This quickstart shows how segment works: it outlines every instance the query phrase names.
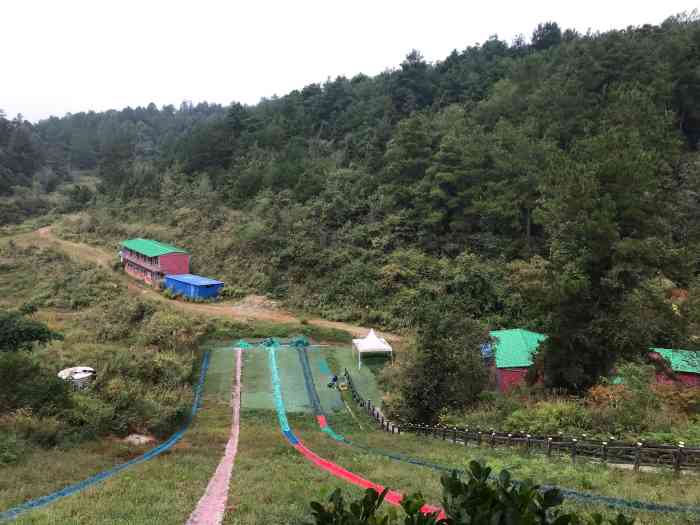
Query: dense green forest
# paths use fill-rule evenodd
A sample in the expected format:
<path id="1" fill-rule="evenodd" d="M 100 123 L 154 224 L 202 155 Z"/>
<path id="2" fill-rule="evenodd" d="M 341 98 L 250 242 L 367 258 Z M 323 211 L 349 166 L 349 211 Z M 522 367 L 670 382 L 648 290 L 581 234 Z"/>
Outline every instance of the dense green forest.
<path id="1" fill-rule="evenodd" d="M 495 37 L 430 64 L 415 50 L 396 68 L 375 76 L 340 77 L 249 106 L 234 103 L 227 107 L 203 103 L 72 114 L 34 124 L 0 120 L 0 192 L 9 193 L 12 186 L 31 184 L 31 173 L 47 168 L 58 174 L 94 169 L 99 176 L 97 192 L 74 196 L 74 208 L 87 211 L 64 232 L 112 244 L 130 234 L 155 235 L 193 250 L 196 270 L 225 280 L 238 293 L 260 292 L 283 298 L 293 306 L 338 319 L 350 319 L 391 328 L 436 327 L 444 341 L 450 324 L 429 319 L 431 311 L 456 320 L 473 320 L 483 327 L 530 327 L 549 333 L 541 362 L 548 385 L 581 391 L 609 372 L 620 357 L 636 358 L 650 346 L 697 348 L 697 249 L 700 245 L 700 19 L 694 14 L 671 17 L 661 24 L 584 35 L 552 23 L 538 25 L 529 41 L 506 42 Z M 674 288 L 690 289 L 690 299 L 676 308 L 668 298 Z M 469 325 L 468 333 L 480 338 L 485 330 Z M 31 145 L 37 155 L 23 156 Z"/>

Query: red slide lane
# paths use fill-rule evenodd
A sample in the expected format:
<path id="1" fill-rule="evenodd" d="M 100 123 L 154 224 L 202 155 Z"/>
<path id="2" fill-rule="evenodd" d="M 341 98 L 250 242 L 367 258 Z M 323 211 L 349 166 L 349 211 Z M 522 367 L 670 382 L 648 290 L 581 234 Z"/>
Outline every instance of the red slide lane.
<path id="1" fill-rule="evenodd" d="M 217 525 L 221 524 L 225 513 L 231 476 L 238 447 L 240 428 L 241 371 L 242 367 L 241 349 L 236 347 L 236 368 L 235 383 L 232 396 L 233 418 L 229 439 L 226 446 L 225 452 L 214 474 L 210 480 L 205 493 L 199 501 L 196 508 L 190 516 L 186 525 Z"/>
<path id="2" fill-rule="evenodd" d="M 384 491 L 384 487 L 369 481 L 345 469 L 334 463 L 319 456 L 309 449 L 299 440 L 297 444 L 293 445 L 303 456 L 324 470 L 339 478 L 366 489 L 372 489 L 380 493 Z M 399 506 L 404 496 L 399 492 L 390 489 L 385 496 L 385 501 L 395 506 Z M 444 519 L 445 515 L 441 508 L 425 504 L 421 509 L 422 514 L 435 513 L 439 513 L 439 518 Z"/>
<path id="3" fill-rule="evenodd" d="M 334 463 L 319 456 L 305 446 L 301 440 L 294 434 L 288 423 L 281 388 L 274 347 L 267 348 L 271 376 L 272 390 L 281 431 L 289 443 L 302 455 L 321 469 L 340 479 L 366 489 L 371 489 L 379 493 L 384 492 L 384 487 L 378 484 L 373 483 L 345 469 Z M 403 498 L 401 493 L 394 491 L 388 491 L 385 500 L 392 505 L 399 506 Z M 423 514 L 437 513 L 440 519 L 445 518 L 444 511 L 438 507 L 432 506 L 426 504 L 420 509 Z M 316 421 L 325 423 L 325 416 Z"/>

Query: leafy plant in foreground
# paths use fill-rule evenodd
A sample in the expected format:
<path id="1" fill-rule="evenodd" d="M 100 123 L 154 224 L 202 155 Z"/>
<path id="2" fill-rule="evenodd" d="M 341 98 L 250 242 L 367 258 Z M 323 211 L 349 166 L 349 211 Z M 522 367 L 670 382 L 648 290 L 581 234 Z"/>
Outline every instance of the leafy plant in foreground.
<path id="1" fill-rule="evenodd" d="M 425 501 L 421 493 L 405 497 L 401 504 L 404 514 L 402 518 L 392 511 L 384 514 L 377 514 L 388 489 L 380 494 L 371 489 L 367 490 L 362 498 L 346 504 L 340 489 L 336 489 L 331 495 L 327 507 L 318 502 L 311 502 L 314 525 L 389 525 L 402 523 L 406 525 L 602 525 L 632 525 L 634 520 L 621 515 L 609 520 L 598 514 L 587 516 L 571 513 L 563 513 L 559 507 L 564 501 L 558 489 L 543 490 L 531 481 L 519 482 L 512 480 L 508 471 L 502 471 L 497 479 L 493 477 L 491 468 L 472 460 L 469 467 L 468 480 L 462 481 L 456 473 L 442 476 L 444 517 L 440 517 L 435 513 L 421 514 Z"/>

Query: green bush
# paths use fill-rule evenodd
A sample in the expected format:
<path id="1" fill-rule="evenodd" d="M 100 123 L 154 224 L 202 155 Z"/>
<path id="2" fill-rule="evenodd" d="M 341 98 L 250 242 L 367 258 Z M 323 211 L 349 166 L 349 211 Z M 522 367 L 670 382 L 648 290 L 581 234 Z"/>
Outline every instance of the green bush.
<path id="1" fill-rule="evenodd" d="M 491 474 L 491 469 L 473 460 L 469 465 L 468 480 L 462 481 L 455 474 L 442 476 L 444 520 L 435 513 L 425 515 L 420 512 L 426 500 L 419 493 L 403 499 L 401 506 L 405 515 L 402 520 L 394 513 L 380 515 L 379 511 L 388 489 L 381 494 L 369 488 L 362 498 L 347 505 L 340 490 L 336 489 L 331 495 L 327 506 L 315 501 L 310 504 L 315 525 L 389 525 L 403 523 L 407 525 L 509 525 L 513 524 L 532 525 L 632 525 L 635 521 L 620 515 L 606 521 L 599 513 L 589 516 L 563 512 L 560 507 L 564 500 L 557 489 L 543 491 L 531 481 L 515 482 L 504 469 L 496 479 Z"/>
<path id="2" fill-rule="evenodd" d="M 5 418 L 3 422 L 3 426 L 10 429 L 15 432 L 18 436 L 44 448 L 50 448 L 61 444 L 70 433 L 70 428 L 55 416 L 39 417 L 33 414 L 31 410 L 25 409 L 15 411 L 11 416 Z"/>
<path id="3" fill-rule="evenodd" d="M 0 353 L 31 349 L 35 343 L 48 343 L 51 339 L 60 338 L 60 335 L 53 332 L 43 323 L 30 319 L 25 318 L 22 313 L 11 311 L 0 311 Z M 37 311 L 35 305 L 33 311 Z"/>
<path id="4" fill-rule="evenodd" d="M 555 434 L 560 431 L 567 433 L 586 431 L 591 429 L 591 415 L 584 407 L 577 403 L 566 401 L 554 401 L 552 402 L 540 402 L 531 407 L 524 408 L 517 410 L 507 417 L 504 424 L 506 430 L 520 431 L 525 430 L 532 433 L 545 434 Z"/>
<path id="5" fill-rule="evenodd" d="M 178 294 L 174 292 L 169 288 L 165 288 L 162 293 L 165 298 L 170 299 L 176 299 L 180 296 Z"/>
<path id="6" fill-rule="evenodd" d="M 0 413 L 7 413 L 22 408 L 28 408 L 38 415 L 53 415 L 71 405 L 69 385 L 53 373 L 43 369 L 33 358 L 21 353 L 0 353 Z"/>
<path id="7" fill-rule="evenodd" d="M 26 444 L 15 432 L 0 430 L 0 466 L 7 465 L 18 462 L 22 457 L 25 452 Z"/>
<path id="8" fill-rule="evenodd" d="M 203 334 L 200 327 L 187 316 L 164 311 L 158 311 L 151 318 L 146 321 L 142 327 L 140 335 L 140 342 L 145 346 L 150 346 L 155 347 L 162 351 L 167 350 L 181 351 L 194 349 L 198 337 Z"/>
<path id="9" fill-rule="evenodd" d="M 70 426 L 80 432 L 82 438 L 93 438 L 107 433 L 112 429 L 112 425 L 115 415 L 115 407 L 89 394 L 77 392 L 72 396 L 73 405 L 70 409 L 63 412 L 62 417 Z"/>
<path id="10" fill-rule="evenodd" d="M 136 333 L 140 331 L 141 324 L 146 321 L 154 314 L 155 310 L 153 305 L 144 301 L 127 296 L 123 296 L 107 303 L 103 309 L 95 316 L 94 320 L 95 324 L 94 329 L 96 333 L 96 340 L 100 342 L 124 340 L 131 337 Z"/>

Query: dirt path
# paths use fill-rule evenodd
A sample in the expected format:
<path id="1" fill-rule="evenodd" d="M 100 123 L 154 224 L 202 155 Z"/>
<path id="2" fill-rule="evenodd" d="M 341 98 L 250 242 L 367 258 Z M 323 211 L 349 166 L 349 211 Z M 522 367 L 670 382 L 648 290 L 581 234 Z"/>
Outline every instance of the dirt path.
<path id="1" fill-rule="evenodd" d="M 37 230 L 36 233 L 40 238 L 58 246 L 70 256 L 80 260 L 92 262 L 104 267 L 109 268 L 115 259 L 114 255 L 100 249 L 83 244 L 72 242 L 57 238 L 51 231 L 51 226 L 47 226 Z"/>
<path id="2" fill-rule="evenodd" d="M 125 277 L 130 292 L 155 300 L 161 301 L 184 311 L 207 316 L 231 318 L 242 321 L 263 321 L 279 323 L 300 323 L 299 319 L 290 312 L 274 307 L 269 306 L 269 302 L 258 296 L 250 296 L 237 303 L 227 303 L 205 304 L 169 300 L 151 288 L 138 282 Z M 17 236 L 15 241 L 21 244 L 35 244 L 57 248 L 63 251 L 71 257 L 82 262 L 90 262 L 110 269 L 117 256 L 103 249 L 58 238 L 53 232 L 51 226 L 46 226 L 34 232 Z M 364 337 L 369 332 L 369 328 L 345 323 L 315 318 L 308 320 L 309 324 L 320 327 L 343 330 L 357 337 Z M 395 334 L 384 332 L 377 333 L 391 342 L 401 342 L 401 337 Z"/>

